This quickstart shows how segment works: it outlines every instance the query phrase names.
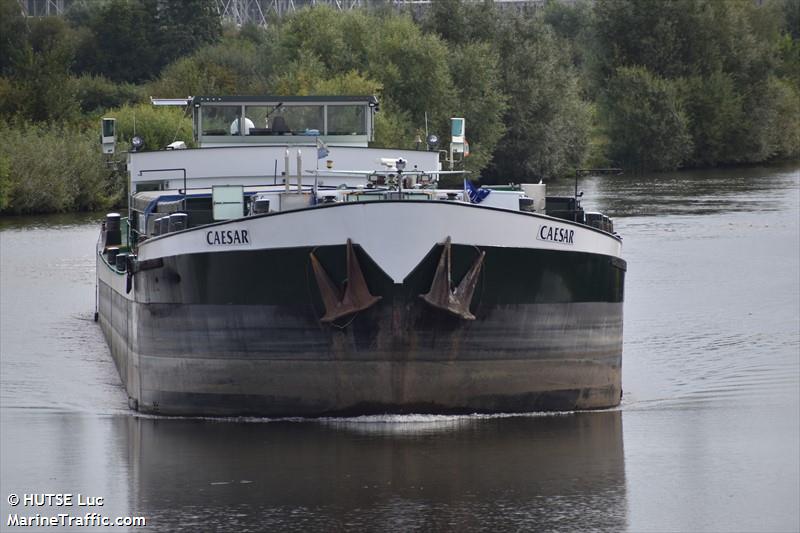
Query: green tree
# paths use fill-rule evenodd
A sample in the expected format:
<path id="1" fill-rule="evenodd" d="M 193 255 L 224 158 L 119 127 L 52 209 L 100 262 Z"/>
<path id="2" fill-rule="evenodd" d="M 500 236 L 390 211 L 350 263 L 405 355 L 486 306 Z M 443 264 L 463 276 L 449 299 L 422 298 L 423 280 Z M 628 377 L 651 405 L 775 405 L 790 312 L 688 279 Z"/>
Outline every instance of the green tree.
<path id="1" fill-rule="evenodd" d="M 3 155 L 4 156 L 0 156 L 0 213 L 2 213 L 7 207 L 10 201 L 11 178 L 10 177 L 10 162 L 8 157 Z"/>
<path id="2" fill-rule="evenodd" d="M 75 80 L 76 86 L 76 97 L 79 103 L 82 113 L 87 114 L 101 113 L 105 110 L 123 106 L 121 105 L 143 102 L 146 97 L 142 87 L 127 83 L 116 84 L 101 76 L 84 75 L 79 77 Z"/>
<path id="3" fill-rule="evenodd" d="M 448 61 L 454 88 L 454 100 L 451 106 L 451 115 L 464 117 L 466 121 L 466 137 L 470 146 L 470 156 L 464 159 L 464 168 L 476 174 L 483 172 L 491 161 L 494 150 L 506 130 L 504 122 L 508 98 L 502 82 L 499 50 L 495 45 L 500 17 L 491 2 L 467 3 L 460 0 L 443 0 L 432 3 L 421 23 L 426 32 L 434 33 L 444 40 L 448 49 Z M 444 132 L 449 131 L 449 124 L 438 124 L 437 129 Z"/>
<path id="4" fill-rule="evenodd" d="M 429 123 L 438 128 L 445 127 L 454 105 L 454 90 L 448 67 L 448 51 L 443 42 L 433 35 L 424 35 L 408 16 L 395 16 L 384 19 L 379 31 L 374 33 L 374 41 L 369 48 L 367 74 L 378 81 L 383 85 L 383 97 L 407 112 L 418 126 L 424 125 L 424 117 L 427 112 Z"/>
<path id="5" fill-rule="evenodd" d="M 175 108 L 156 108 L 146 102 L 146 104 L 126 105 L 118 109 L 108 110 L 107 115 L 117 119 L 116 133 L 122 149 L 127 149 L 132 138 L 136 135 L 144 139 L 146 150 L 158 150 L 163 149 L 169 144 L 177 140 L 182 140 L 189 146 L 193 145 L 191 114 L 186 110 Z"/>
<path id="6" fill-rule="evenodd" d="M 587 61 L 597 53 L 594 49 L 594 26 L 592 5 L 586 0 L 578 0 L 568 3 L 557 0 L 548 0 L 544 8 L 543 21 L 550 26 L 562 43 L 570 48 L 573 64 L 581 70 L 582 77 L 588 78 L 589 72 L 584 70 L 588 68 Z M 580 81 L 583 86 L 588 85 L 588 79 Z"/>
<path id="7" fill-rule="evenodd" d="M 367 63 L 367 52 L 372 44 L 371 40 L 376 32 L 376 27 L 380 27 L 381 21 L 360 11 L 337 12 L 328 7 L 321 6 L 313 8 L 299 10 L 281 21 L 277 29 L 281 51 L 286 60 L 291 61 L 297 59 L 301 54 L 312 55 L 318 59 L 329 72 L 345 72 L 356 69 L 364 69 Z"/>
<path id="8" fill-rule="evenodd" d="M 724 72 L 718 70 L 707 76 L 694 76 L 681 80 L 678 84 L 680 95 L 684 110 L 689 120 L 689 132 L 693 142 L 693 151 L 687 162 L 693 166 L 706 166 L 722 163 L 736 163 L 741 161 L 744 154 L 740 151 L 742 137 L 746 134 L 745 126 L 744 99 L 737 90 L 732 76 Z"/>
<path id="9" fill-rule="evenodd" d="M 610 82 L 601 107 L 609 141 L 609 154 L 613 162 L 627 169 L 648 170 L 668 170 L 678 168 L 691 152 L 692 144 L 688 129 L 688 121 L 682 109 L 674 87 L 669 81 L 654 75 L 643 67 L 619 67 Z"/>
<path id="10" fill-rule="evenodd" d="M 571 63 L 569 51 L 554 34 L 551 28 L 538 19 L 527 19 L 517 15 L 505 20 L 497 39 L 498 53 L 503 58 L 500 68 L 503 89 L 508 96 L 508 108 L 504 120 L 507 130 L 494 152 L 494 157 L 486 174 L 489 180 L 501 183 L 511 181 L 521 182 L 556 177 L 570 173 L 583 162 L 587 153 L 591 111 L 590 106 L 581 99 L 577 74 Z"/>
<path id="11" fill-rule="evenodd" d="M 438 34 L 440 38 L 454 44 L 464 44 L 471 41 L 469 17 L 464 4 L 461 0 L 440 0 L 432 3 L 422 22 L 424 29 Z"/>
<path id="12" fill-rule="evenodd" d="M 28 37 L 28 28 L 20 6 L 17 2 L 3 0 L 0 4 L 0 76 L 13 76 L 17 64 L 23 59 Z"/>
<path id="13" fill-rule="evenodd" d="M 222 24 L 216 5 L 213 0 L 182 0 L 178 2 L 166 2 L 157 4 L 158 16 L 160 24 L 160 34 L 159 53 L 162 66 L 177 58 L 183 57 L 206 45 L 218 42 L 222 34 Z"/>
<path id="14" fill-rule="evenodd" d="M 75 85 L 69 70 L 74 52 L 73 34 L 64 21 L 54 16 L 29 20 L 28 39 L 15 62 L 14 74 L 4 88 L 6 92 L 2 108 L 6 116 L 17 115 L 33 121 L 72 121 L 78 117 L 78 105 L 75 96 Z"/>
<path id="15" fill-rule="evenodd" d="M 767 80 L 753 88 L 745 103 L 747 112 L 744 129 L 747 133 L 738 146 L 743 154 L 741 160 L 749 163 L 767 161 L 771 159 L 796 158 L 800 155 L 800 91 L 797 86 L 786 80 L 781 80 L 771 75 Z"/>
<path id="16" fill-rule="evenodd" d="M 0 212 L 11 214 L 26 214 L 100 209 L 112 205 L 118 197 L 119 188 L 112 180 L 112 172 L 106 165 L 98 143 L 97 132 L 92 130 L 82 130 L 72 125 L 61 123 L 42 123 L 18 122 L 12 127 L 0 121 L 0 135 L 4 142 L 0 144 L 0 162 L 4 161 L 8 169 L 5 185 L 0 178 Z"/>
<path id="17" fill-rule="evenodd" d="M 492 42 L 499 29 L 499 23 L 506 14 L 499 12 L 491 0 L 484 0 L 480 2 L 465 2 L 461 0 L 439 0 L 432 2 L 421 22 L 422 29 L 427 32 L 434 33 L 444 40 L 456 46 L 476 42 Z"/>
<path id="18" fill-rule="evenodd" d="M 191 55 L 180 59 L 165 68 L 159 80 L 150 84 L 150 93 L 162 97 L 181 97 L 211 94 L 229 95 L 234 94 L 256 94 L 268 92 L 267 76 L 261 69 L 261 53 L 252 42 L 236 39 L 229 39 L 217 44 L 203 47 Z"/>
<path id="19" fill-rule="evenodd" d="M 280 71 L 271 77 L 269 84 L 272 93 L 285 96 L 292 95 L 305 96 L 311 94 L 315 86 L 319 81 L 327 78 L 328 72 L 325 66 L 318 56 L 311 51 L 303 49 L 293 60 L 287 62 Z"/>
<path id="20" fill-rule="evenodd" d="M 78 50 L 75 72 L 105 76 L 115 82 L 141 82 L 154 79 L 165 65 L 196 50 L 205 45 L 218 42 L 222 34 L 221 22 L 213 0 L 184 0 L 180 2 L 164 2 L 157 0 L 111 0 L 104 3 L 91 4 L 87 7 L 71 9 L 67 18 L 77 27 L 82 29 L 82 41 Z"/>
<path id="21" fill-rule="evenodd" d="M 779 64 L 776 70 L 778 76 L 793 83 L 796 87 L 800 87 L 800 0 L 775 0 L 777 7 L 781 10 L 780 25 L 780 34 L 776 39 Z"/>
<path id="22" fill-rule="evenodd" d="M 267 33 L 265 29 L 252 23 L 247 23 L 240 28 L 237 33 L 238 38 L 248 41 L 257 46 L 265 44 L 267 36 Z"/>
<path id="23" fill-rule="evenodd" d="M 728 8 L 722 5 L 737 1 L 676 0 L 664 1 L 640 0 L 596 0 L 594 11 L 594 32 L 597 43 L 597 81 L 601 83 L 613 76 L 616 68 L 622 66 L 643 66 L 655 75 L 669 78 L 673 77 L 705 73 L 721 68 L 723 45 L 734 44 L 725 42 L 728 36 L 720 35 L 725 26 L 718 24 L 720 15 L 727 13 Z"/>
<path id="24" fill-rule="evenodd" d="M 466 161 L 469 169 L 479 169 L 492 160 L 482 174 L 486 182 L 526 181 L 563 174 L 580 165 L 586 154 L 591 113 L 589 105 L 581 99 L 576 71 L 572 65 L 574 49 L 537 15 L 510 11 L 501 12 L 490 2 L 475 3 L 458 0 L 434 2 L 423 22 L 424 27 L 446 39 L 449 44 L 452 70 L 459 105 L 474 106 L 469 114 L 479 114 L 476 120 L 467 119 L 467 132 L 474 155 Z M 558 18 L 552 11 L 556 8 L 549 6 L 546 12 Z M 566 32 L 569 23 L 565 22 L 559 27 Z M 480 44 L 483 49 L 473 47 Z"/>
<path id="25" fill-rule="evenodd" d="M 269 86 L 271 90 L 280 94 L 310 94 L 316 90 L 317 80 L 334 80 L 343 72 L 352 72 L 376 83 L 380 88 L 381 112 L 376 120 L 377 138 L 380 145 L 396 138 L 399 147 L 412 147 L 417 133 L 424 127 L 426 114 L 432 130 L 442 133 L 448 129 L 447 120 L 456 110 L 455 93 L 449 67 L 449 55 L 446 45 L 434 35 L 425 35 L 410 17 L 390 12 L 379 15 L 356 11 L 340 13 L 324 7 L 299 10 L 272 27 L 272 36 L 260 50 L 273 58 Z M 389 123 L 399 128 L 395 133 L 389 134 Z"/>
<path id="26" fill-rule="evenodd" d="M 792 103 L 800 77 L 800 46 L 796 47 L 790 21 L 796 19 L 797 0 L 767 0 L 760 2 L 745 0 L 680 0 L 655 2 L 648 0 L 598 0 L 595 5 L 595 31 L 599 53 L 594 56 L 594 86 L 597 93 L 602 93 L 605 107 L 620 109 L 625 106 L 621 100 L 615 108 L 614 100 L 624 95 L 606 90 L 606 84 L 620 69 L 641 67 L 669 86 L 680 88 L 681 108 L 689 122 L 689 131 L 695 147 L 683 162 L 696 166 L 763 161 L 792 152 L 783 140 L 791 139 L 799 127 Z M 786 134 L 784 139 L 776 138 L 775 128 L 778 123 Z M 659 123 L 658 117 L 650 117 L 648 122 Z M 608 132 L 614 130 L 614 125 L 606 124 Z M 603 117 L 615 116 L 606 112 Z"/>
<path id="27" fill-rule="evenodd" d="M 473 42 L 454 48 L 449 57 L 450 69 L 456 97 L 452 110 L 453 115 L 466 118 L 466 138 L 470 146 L 470 155 L 464 159 L 464 168 L 477 174 L 487 167 L 498 143 L 506 131 L 504 119 L 507 108 L 506 97 L 500 86 L 500 70 L 498 54 L 489 43 Z"/>
<path id="28" fill-rule="evenodd" d="M 155 0 L 112 0 L 107 3 L 101 4 L 92 12 L 89 24 L 89 30 L 79 48 L 77 56 L 76 71 L 89 73 L 106 77 L 115 82 L 141 82 L 152 78 L 159 72 L 160 62 L 158 44 L 161 40 L 160 29 Z"/>

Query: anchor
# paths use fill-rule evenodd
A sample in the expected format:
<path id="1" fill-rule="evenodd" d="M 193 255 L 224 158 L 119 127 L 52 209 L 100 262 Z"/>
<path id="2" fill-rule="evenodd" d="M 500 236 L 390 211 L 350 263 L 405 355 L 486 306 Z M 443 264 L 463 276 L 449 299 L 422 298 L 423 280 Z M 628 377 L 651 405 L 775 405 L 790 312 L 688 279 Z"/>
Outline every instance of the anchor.
<path id="1" fill-rule="evenodd" d="M 486 252 L 482 251 L 462 280 L 456 287 L 452 289 L 451 268 L 451 237 L 448 235 L 429 291 L 419 296 L 431 306 L 444 310 L 466 320 L 475 320 L 475 316 L 471 313 L 469 309 L 478 280 Z"/>
<path id="2" fill-rule="evenodd" d="M 326 311 L 325 315 L 321 318 L 321 322 L 329 323 L 339 318 L 367 309 L 379 301 L 382 297 L 372 295 L 369 291 L 352 245 L 352 241 L 347 239 L 347 276 L 343 293 L 330 278 L 315 255 L 313 251 L 309 253 L 314 273 Z"/>

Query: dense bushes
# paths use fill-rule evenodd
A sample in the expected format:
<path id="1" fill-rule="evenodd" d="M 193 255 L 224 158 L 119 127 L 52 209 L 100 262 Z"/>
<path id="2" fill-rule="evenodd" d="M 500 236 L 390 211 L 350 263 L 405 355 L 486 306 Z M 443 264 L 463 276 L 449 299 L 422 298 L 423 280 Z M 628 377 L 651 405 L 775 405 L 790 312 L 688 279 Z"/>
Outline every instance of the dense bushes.
<path id="1" fill-rule="evenodd" d="M 795 75 L 800 67 L 800 56 L 795 25 L 800 5 L 797 0 L 778 0 L 759 2 L 748 0 L 675 0 L 660 2 L 649 0 L 597 0 L 594 11 L 596 32 L 593 77 L 604 119 L 601 123 L 610 141 L 610 156 L 618 162 L 644 169 L 666 169 L 678 167 L 760 162 L 800 156 L 800 93 Z M 639 91 L 647 85 L 657 92 Z M 663 104 L 656 104 L 653 98 L 663 98 Z"/>
<path id="2" fill-rule="evenodd" d="M 145 101 L 145 95 L 142 87 L 127 83 L 114 83 L 102 76 L 84 75 L 76 79 L 76 96 L 83 114 L 100 114 L 109 109 L 119 107 L 128 104 L 133 104 Z"/>
<path id="3" fill-rule="evenodd" d="M 262 94 L 269 90 L 266 81 L 258 66 L 262 58 L 254 43 L 232 38 L 231 41 L 202 48 L 192 55 L 181 58 L 165 68 L 160 78 L 149 85 L 151 94 L 161 97 L 183 98 L 189 96 L 200 95 Z"/>
<path id="4" fill-rule="evenodd" d="M 603 104 L 604 120 L 609 141 L 608 154 L 613 161 L 628 169 L 647 169 L 664 170 L 676 168 L 692 151 L 692 142 L 689 134 L 688 120 L 681 108 L 677 93 L 672 84 L 641 67 L 620 67 L 614 74 L 607 87 Z"/>
<path id="5" fill-rule="evenodd" d="M 102 209 L 114 204 L 122 190 L 122 184 L 114 178 L 114 172 L 98 148 L 97 134 L 84 132 L 72 127 L 55 124 L 39 123 L 23 123 L 12 126 L 0 121 L 0 136 L 4 140 L 0 145 L 0 208 L 5 213 L 20 214 Z"/>
<path id="6" fill-rule="evenodd" d="M 222 33 L 221 22 L 214 3 L 208 0 L 182 0 L 178 2 L 161 2 L 157 0 L 111 0 L 107 2 L 75 3 L 67 17 L 78 34 L 78 44 L 75 48 L 74 68 L 78 72 L 104 76 L 116 82 L 130 82 L 139 83 L 156 78 L 163 67 L 177 59 L 193 52 L 202 46 L 219 40 Z"/>
<path id="7" fill-rule="evenodd" d="M 191 118 L 181 109 L 172 107 L 168 108 L 156 108 L 148 103 L 131 106 L 127 105 L 118 109 L 110 110 L 107 114 L 117 120 L 116 129 L 117 139 L 120 144 L 117 149 L 127 150 L 134 135 L 140 136 L 146 143 L 145 149 L 154 150 L 164 149 L 167 145 L 177 140 L 186 142 L 188 147 L 193 146 Z M 99 145 L 95 144 L 95 149 L 99 151 Z"/>
<path id="8" fill-rule="evenodd" d="M 0 154 L 0 212 L 4 212 L 10 201 L 11 178 L 10 175 L 10 161 L 8 157 Z"/>
<path id="9" fill-rule="evenodd" d="M 549 26 L 538 20 L 511 19 L 501 27 L 495 40 L 503 60 L 500 67 L 503 91 L 508 95 L 508 107 L 504 117 L 506 132 L 494 152 L 489 172 L 493 182 L 530 181 L 562 176 L 580 166 L 587 153 L 590 121 L 589 105 L 580 95 L 578 77 L 567 48 Z"/>
<path id="10" fill-rule="evenodd" d="M 126 179 L 123 172 L 117 170 L 125 159 L 124 151 L 135 133 L 145 138 L 150 147 L 162 148 L 174 140 L 183 140 L 192 145 L 191 120 L 178 109 L 155 109 L 148 103 L 109 111 L 117 120 L 118 147 L 116 156 L 108 158 L 101 153 L 99 142 L 99 121 L 85 127 L 55 123 L 0 123 L 0 193 L 0 212 L 14 214 L 44 213 L 103 209 L 121 201 Z"/>

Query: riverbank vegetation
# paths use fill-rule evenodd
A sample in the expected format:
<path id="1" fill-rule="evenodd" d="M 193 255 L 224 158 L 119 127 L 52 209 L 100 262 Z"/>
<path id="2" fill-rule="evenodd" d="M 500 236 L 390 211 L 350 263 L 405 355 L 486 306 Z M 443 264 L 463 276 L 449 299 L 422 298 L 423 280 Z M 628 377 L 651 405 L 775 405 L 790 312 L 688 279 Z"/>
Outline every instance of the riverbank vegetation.
<path id="1" fill-rule="evenodd" d="M 155 0 L 110 0 L 77 4 L 62 18 L 24 18 L 16 1 L 0 3 L 0 213 L 27 213 L 106 208 L 123 197 L 124 180 L 118 166 L 99 153 L 99 118 L 112 115 L 118 119 L 119 149 L 124 150 L 134 132 L 145 138 L 148 149 L 159 149 L 175 139 L 190 141 L 191 123 L 185 114 L 150 107 L 148 96 L 179 97 L 204 94 L 377 94 L 382 104 L 376 123 L 376 145 L 413 148 L 427 130 L 445 137 L 450 116 L 465 116 L 471 153 L 463 165 L 488 184 L 558 178 L 586 166 L 623 166 L 628 172 L 757 163 L 800 156 L 800 0 L 603 0 L 551 1 L 533 10 L 502 9 L 492 3 L 439 0 L 422 12 L 406 13 L 390 8 L 340 12 L 324 7 L 300 10 L 270 23 L 269 28 L 223 26 L 210 0 L 163 2 Z"/>

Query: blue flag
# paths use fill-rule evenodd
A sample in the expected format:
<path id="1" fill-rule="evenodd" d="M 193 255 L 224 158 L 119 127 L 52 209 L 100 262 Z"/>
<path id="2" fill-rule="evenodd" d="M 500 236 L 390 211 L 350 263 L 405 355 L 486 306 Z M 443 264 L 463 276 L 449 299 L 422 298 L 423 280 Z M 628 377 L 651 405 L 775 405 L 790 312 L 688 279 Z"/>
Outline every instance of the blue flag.
<path id="1" fill-rule="evenodd" d="M 317 137 L 317 153 L 318 159 L 322 159 L 328 156 L 329 152 L 327 145 L 323 141 Z"/>
<path id="2" fill-rule="evenodd" d="M 491 190 L 489 189 L 478 188 L 476 189 L 472 183 L 468 179 L 464 179 L 464 189 L 467 193 L 469 198 L 470 203 L 476 204 L 480 203 L 490 194 Z"/>

